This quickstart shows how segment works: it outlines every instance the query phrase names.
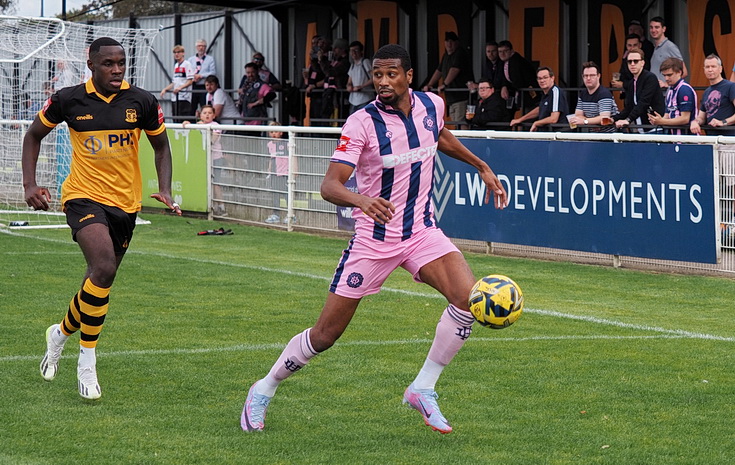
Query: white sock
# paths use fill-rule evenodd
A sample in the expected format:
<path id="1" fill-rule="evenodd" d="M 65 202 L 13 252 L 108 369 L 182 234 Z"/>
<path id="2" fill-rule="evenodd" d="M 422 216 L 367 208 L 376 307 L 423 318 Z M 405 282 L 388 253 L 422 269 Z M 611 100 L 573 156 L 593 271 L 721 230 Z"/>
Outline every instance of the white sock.
<path id="1" fill-rule="evenodd" d="M 70 336 L 66 336 L 60 329 L 56 328 L 56 329 L 51 331 L 50 336 L 52 340 L 56 345 L 63 346 L 66 342 Z"/>
<path id="2" fill-rule="evenodd" d="M 281 382 L 268 375 L 266 377 L 260 380 L 257 384 L 255 388 L 256 393 L 270 397 L 273 397 L 280 383 Z"/>
<path id="3" fill-rule="evenodd" d="M 414 389 L 424 390 L 429 389 L 433 390 L 437 381 L 441 374 L 444 368 L 444 366 L 432 361 L 427 358 L 422 368 L 413 382 Z"/>
<path id="4" fill-rule="evenodd" d="M 96 348 L 87 348 L 83 346 L 80 346 L 80 352 L 78 362 L 78 367 L 94 367 L 96 364 Z"/>

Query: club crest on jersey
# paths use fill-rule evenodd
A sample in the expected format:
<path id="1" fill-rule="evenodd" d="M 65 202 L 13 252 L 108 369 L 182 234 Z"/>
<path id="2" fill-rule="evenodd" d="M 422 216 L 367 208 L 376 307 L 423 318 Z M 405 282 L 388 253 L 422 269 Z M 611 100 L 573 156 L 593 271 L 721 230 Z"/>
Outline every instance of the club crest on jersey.
<path id="1" fill-rule="evenodd" d="M 393 132 L 391 131 L 385 131 L 385 138 L 386 136 L 389 140 L 392 136 L 393 138 Z"/>
<path id="2" fill-rule="evenodd" d="M 424 128 L 428 131 L 432 131 L 434 130 L 436 126 L 436 122 L 434 118 L 428 115 L 426 116 L 425 116 L 423 120 L 423 124 Z"/>
<path id="3" fill-rule="evenodd" d="M 341 136 L 338 142 L 337 146 L 335 150 L 345 152 L 347 149 L 350 139 L 349 137 L 345 136 Z"/>
<path id="4" fill-rule="evenodd" d="M 352 288 L 357 288 L 361 286 L 364 280 L 364 278 L 361 273 L 353 272 L 347 277 L 346 282 L 347 285 Z"/>
<path id="5" fill-rule="evenodd" d="M 137 114 L 136 109 L 126 109 L 125 116 L 125 122 L 132 123 L 136 123 L 137 121 Z"/>

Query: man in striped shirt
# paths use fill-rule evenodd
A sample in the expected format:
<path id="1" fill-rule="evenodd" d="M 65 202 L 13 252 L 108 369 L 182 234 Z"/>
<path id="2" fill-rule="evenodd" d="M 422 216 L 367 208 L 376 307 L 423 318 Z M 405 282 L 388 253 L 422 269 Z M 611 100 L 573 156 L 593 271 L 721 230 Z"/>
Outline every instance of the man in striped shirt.
<path id="1" fill-rule="evenodd" d="M 443 370 L 469 337 L 474 319 L 468 308 L 469 293 L 476 280 L 462 255 L 436 225 L 431 200 L 433 182 L 434 160 L 437 150 L 474 166 L 485 184 L 485 203 L 493 195 L 496 209 L 507 206 L 507 192 L 488 165 L 465 147 L 443 124 L 444 101 L 435 94 L 413 91 L 409 88 L 413 75 L 410 57 L 403 47 L 391 44 L 380 48 L 374 56 L 371 71 L 377 99 L 351 115 L 346 122 L 321 187 L 322 198 L 340 206 L 353 207 L 356 230 L 336 269 L 325 305 L 315 325 L 292 338 L 266 377 L 255 382 L 250 388 L 241 417 L 241 426 L 246 432 L 263 430 L 266 410 L 279 384 L 306 364 L 313 357 L 331 347 L 347 327 L 363 297 L 378 293 L 385 279 L 399 266 L 407 270 L 417 282 L 427 283 L 445 296 L 448 302 L 437 326 L 434 340 L 421 371 L 404 393 L 404 402 L 420 412 L 426 424 L 441 433 L 449 433 L 453 429 L 438 408 L 434 386 Z M 355 170 L 359 193 L 353 192 L 343 185 Z"/>
<path id="2" fill-rule="evenodd" d="M 610 125 L 601 129 L 597 128 L 592 131 L 596 132 L 614 132 L 615 128 L 612 124 L 612 116 L 618 114 L 618 108 L 610 90 L 600 84 L 601 73 L 599 67 L 595 62 L 589 61 L 582 64 L 583 72 L 582 76 L 585 87 L 579 94 L 574 118 L 569 122 L 578 126 L 585 125 Z"/>
<path id="3" fill-rule="evenodd" d="M 510 122 L 511 127 L 515 126 L 527 120 L 536 119 L 530 129 L 531 133 L 537 131 L 541 128 L 557 123 L 562 115 L 568 114 L 568 106 L 563 92 L 559 87 L 555 85 L 553 71 L 547 67 L 540 67 L 537 72 L 537 79 L 539 86 L 544 93 L 538 106 L 519 118 L 514 119 Z"/>
<path id="4" fill-rule="evenodd" d="M 668 88 L 665 100 L 666 102 L 666 113 L 662 115 L 654 111 L 649 113 L 648 117 L 650 124 L 658 126 L 684 126 L 689 127 L 691 122 L 695 120 L 697 108 L 697 99 L 696 94 L 691 86 L 683 80 L 684 65 L 683 61 L 677 58 L 667 58 L 660 66 L 660 71 L 664 78 Z M 671 134 L 682 135 L 682 129 L 670 129 Z"/>

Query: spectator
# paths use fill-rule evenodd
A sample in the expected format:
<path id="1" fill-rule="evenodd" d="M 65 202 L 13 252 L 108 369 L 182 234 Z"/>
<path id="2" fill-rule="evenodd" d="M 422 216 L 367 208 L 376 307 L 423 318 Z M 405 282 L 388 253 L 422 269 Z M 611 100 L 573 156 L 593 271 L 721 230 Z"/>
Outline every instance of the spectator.
<path id="1" fill-rule="evenodd" d="M 207 92 L 206 97 L 206 104 L 212 106 L 214 111 L 214 119 L 220 123 L 233 124 L 237 124 L 238 119 L 241 115 L 231 97 L 225 91 L 221 89 L 218 77 L 215 75 L 210 75 L 205 80 L 205 88 Z"/>
<path id="2" fill-rule="evenodd" d="M 203 38 L 196 41 L 196 54 L 187 59 L 191 64 L 194 71 L 192 90 L 192 106 L 191 111 L 195 113 L 198 108 L 206 104 L 206 96 L 205 81 L 208 76 L 216 75 L 216 67 L 214 58 L 206 53 L 207 43 Z"/>
<path id="3" fill-rule="evenodd" d="M 491 129 L 498 126 L 491 123 L 509 122 L 512 116 L 506 107 L 505 100 L 500 96 L 500 92 L 495 90 L 491 82 L 487 77 L 482 77 L 478 84 L 478 94 L 480 99 L 476 106 L 474 114 L 467 112 L 466 117 L 471 129 Z"/>
<path id="4" fill-rule="evenodd" d="M 245 124 L 264 124 L 268 116 L 267 111 L 267 106 L 276 96 L 269 85 L 260 80 L 257 64 L 251 62 L 245 65 L 245 74 L 238 90 L 240 94 L 240 100 L 241 116 L 252 119 L 246 120 Z"/>
<path id="5" fill-rule="evenodd" d="M 349 45 L 351 65 L 348 73 L 347 90 L 350 93 L 349 98 L 350 108 L 349 113 L 351 114 L 363 107 L 375 98 L 375 95 L 372 78 L 372 65 L 370 60 L 364 57 L 364 47 L 362 43 L 358 41 L 354 41 Z"/>
<path id="6" fill-rule="evenodd" d="M 558 123 L 561 116 L 569 113 L 569 107 L 562 91 L 554 82 L 554 72 L 549 68 L 544 66 L 539 68 L 536 77 L 539 86 L 544 93 L 538 106 L 524 115 L 511 121 L 510 125 L 515 126 L 530 119 L 538 118 L 531 126 L 531 132 L 537 131 L 542 127 Z"/>
<path id="7" fill-rule="evenodd" d="M 312 51 L 310 57 L 310 65 L 306 72 L 305 79 L 306 86 L 305 95 L 309 100 L 309 114 L 311 118 L 320 118 L 322 109 L 322 98 L 323 94 L 321 90 L 324 85 L 326 77 L 320 64 L 324 60 L 328 60 L 328 53 L 331 48 L 331 44 L 324 38 L 320 36 L 315 36 L 312 40 Z"/>
<path id="8" fill-rule="evenodd" d="M 512 43 L 506 39 L 498 44 L 498 54 L 503 63 L 501 74 L 497 81 L 501 84 L 501 97 L 506 100 L 508 108 L 512 110 L 513 113 L 520 108 L 520 90 L 535 86 L 536 75 L 532 64 L 518 53 L 514 51 Z M 529 93 L 528 99 L 524 99 L 526 106 L 536 98 L 535 93 Z"/>
<path id="9" fill-rule="evenodd" d="M 324 87 L 325 90 L 322 97 L 322 107 L 321 118 L 326 119 L 340 118 L 346 114 L 348 110 L 345 109 L 344 95 L 336 90 L 346 90 L 350 65 L 348 53 L 348 42 L 344 39 L 340 38 L 335 40 L 331 53 L 328 52 L 326 60 L 319 61 L 325 76 Z M 334 112 L 335 108 L 339 110 L 335 116 Z"/>
<path id="10" fill-rule="evenodd" d="M 651 19 L 649 23 L 649 29 L 651 37 L 655 46 L 650 65 L 650 69 L 657 77 L 660 87 L 666 87 L 666 82 L 660 70 L 661 64 L 668 58 L 674 57 L 683 61 L 683 57 L 679 48 L 665 36 L 666 26 L 663 18 L 658 16 Z M 686 65 L 684 65 L 682 77 L 684 78 L 688 75 Z"/>
<path id="11" fill-rule="evenodd" d="M 485 44 L 485 58 L 482 65 L 481 78 L 486 78 L 496 90 L 500 90 L 502 86 L 502 60 L 500 60 L 498 52 L 498 43 L 494 41 L 491 41 Z"/>
<path id="12" fill-rule="evenodd" d="M 735 83 L 724 79 L 722 76 L 723 69 L 722 62 L 719 56 L 711 54 L 704 59 L 704 73 L 710 84 L 704 92 L 701 103 L 700 110 L 697 116 L 690 124 L 690 129 L 693 134 L 701 135 L 701 126 L 706 124 L 713 128 L 720 128 L 735 124 Z"/>
<path id="13" fill-rule="evenodd" d="M 648 111 L 649 107 L 658 114 L 663 114 L 666 106 L 655 75 L 651 72 L 644 69 L 645 62 L 642 50 L 634 49 L 628 52 L 627 64 L 632 74 L 633 78 L 625 89 L 626 95 L 625 104 L 623 110 L 613 117 L 616 127 L 620 129 L 633 123 L 640 125 L 647 121 L 644 117 Z M 644 132 L 640 128 L 638 132 Z"/>
<path id="14" fill-rule="evenodd" d="M 611 82 L 611 87 L 618 89 L 624 89 L 633 78 L 632 74 L 629 69 L 627 63 L 627 56 L 631 49 L 641 49 L 641 38 L 635 34 L 630 34 L 626 37 L 625 48 L 619 73 L 621 78 L 617 79 L 613 79 Z M 621 92 L 621 98 L 625 99 L 625 94 Z"/>
<path id="15" fill-rule="evenodd" d="M 442 58 L 439 65 L 428 82 L 423 88 L 425 92 L 430 90 L 443 78 L 443 83 L 436 88 L 440 92 L 445 91 L 444 97 L 448 111 L 450 120 L 456 122 L 465 121 L 466 108 L 468 97 L 468 90 L 467 83 L 474 81 L 471 64 L 468 54 L 460 45 L 458 35 L 451 31 L 445 33 L 445 53 Z"/>
<path id="16" fill-rule="evenodd" d="M 658 126 L 675 126 L 684 125 L 688 127 L 695 118 L 697 106 L 696 95 L 692 87 L 683 80 L 683 61 L 677 58 L 668 58 L 660 65 L 660 72 L 664 77 L 668 86 L 665 100 L 666 106 L 666 112 L 663 116 L 655 112 L 649 112 L 648 117 L 650 124 Z M 672 129 L 671 134 L 682 135 L 681 129 Z"/>
<path id="17" fill-rule="evenodd" d="M 266 178 L 272 191 L 273 197 L 273 207 L 272 214 L 264 221 L 269 224 L 276 224 L 281 221 L 280 212 L 283 208 L 281 204 L 282 199 L 286 204 L 287 209 L 287 196 L 288 192 L 287 183 L 289 171 L 288 140 L 284 138 L 284 133 L 280 131 L 269 131 L 267 136 L 271 139 L 267 142 L 267 147 L 270 158 L 268 164 L 268 174 Z M 271 121 L 268 126 L 280 126 L 281 124 L 276 121 Z M 290 222 L 295 223 L 296 218 L 292 217 Z M 288 218 L 284 218 L 284 223 L 288 223 Z"/>
<path id="18" fill-rule="evenodd" d="M 160 94 L 161 99 L 165 96 L 166 92 L 171 91 L 171 99 L 173 103 L 173 115 L 179 117 L 186 117 L 194 115 L 191 108 L 192 93 L 189 88 L 193 83 L 194 72 L 191 63 L 184 58 L 185 49 L 182 45 L 177 45 L 173 48 L 174 60 L 174 65 L 172 82 L 163 89 Z"/>
<path id="19" fill-rule="evenodd" d="M 215 110 L 211 105 L 205 104 L 201 109 L 197 124 L 206 125 L 211 126 L 211 157 L 213 168 L 212 175 L 214 179 L 213 188 L 213 195 L 214 199 L 222 199 L 221 186 L 220 184 L 223 176 L 222 168 L 225 164 L 225 160 L 221 142 L 222 130 L 218 128 L 219 124 L 215 120 Z M 213 214 L 220 216 L 226 216 L 227 214 L 223 203 L 218 203 L 213 206 Z M 182 125 L 185 130 L 190 122 L 185 120 Z M 207 79 L 216 78 L 213 74 L 207 77 Z"/>
<path id="20" fill-rule="evenodd" d="M 646 65 L 644 69 L 650 70 L 650 65 L 654 50 L 654 45 L 648 40 L 644 28 L 639 20 L 632 20 L 629 24 L 627 32 L 628 35 L 634 34 L 638 36 L 641 42 L 640 48 L 643 52 Z"/>
<path id="21" fill-rule="evenodd" d="M 575 114 L 570 123 L 576 125 L 610 125 L 610 127 L 596 130 L 596 132 L 613 132 L 612 117 L 618 113 L 618 109 L 614 99 L 610 90 L 601 85 L 600 81 L 601 77 L 600 68 L 595 62 L 589 61 L 582 64 L 582 76 L 585 88 L 579 94 L 577 102 Z"/>
<path id="22" fill-rule="evenodd" d="M 731 82 L 735 82 L 735 65 L 734 63 L 733 68 L 729 79 Z"/>
<path id="23" fill-rule="evenodd" d="M 264 55 L 260 52 L 255 52 L 252 58 L 252 62 L 256 63 L 259 68 L 259 76 L 261 80 L 270 86 L 273 91 L 278 92 L 282 90 L 282 86 L 280 82 L 264 63 Z"/>

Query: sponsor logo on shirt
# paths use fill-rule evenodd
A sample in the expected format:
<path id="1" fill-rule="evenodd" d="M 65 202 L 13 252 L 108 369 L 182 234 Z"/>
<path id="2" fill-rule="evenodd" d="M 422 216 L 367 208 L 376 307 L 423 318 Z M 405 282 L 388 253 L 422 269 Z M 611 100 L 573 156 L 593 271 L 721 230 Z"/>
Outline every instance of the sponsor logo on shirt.
<path id="1" fill-rule="evenodd" d="M 42 112 L 45 114 L 46 111 L 51 104 L 51 100 L 49 97 L 44 104 L 42 108 Z"/>
<path id="2" fill-rule="evenodd" d="M 337 146 L 335 150 L 344 152 L 346 151 L 349 144 L 350 138 L 346 136 L 341 136 L 338 142 Z"/>
<path id="3" fill-rule="evenodd" d="M 164 115 L 162 109 L 160 105 L 158 105 L 158 121 L 159 125 L 164 123 Z"/>
<path id="4" fill-rule="evenodd" d="M 381 157 L 384 168 L 392 168 L 402 164 L 408 164 L 417 162 L 434 157 L 437 151 L 437 144 L 426 147 L 422 147 L 399 154 L 386 155 Z"/>

